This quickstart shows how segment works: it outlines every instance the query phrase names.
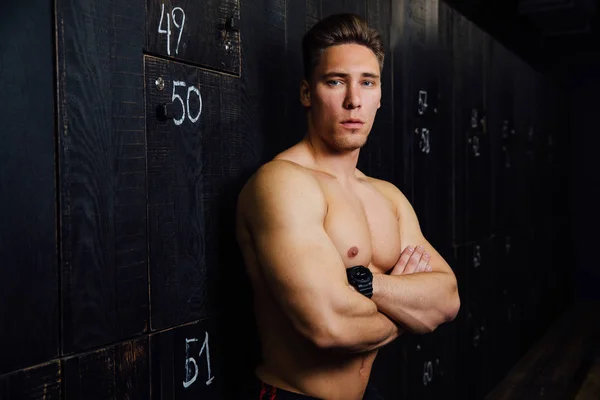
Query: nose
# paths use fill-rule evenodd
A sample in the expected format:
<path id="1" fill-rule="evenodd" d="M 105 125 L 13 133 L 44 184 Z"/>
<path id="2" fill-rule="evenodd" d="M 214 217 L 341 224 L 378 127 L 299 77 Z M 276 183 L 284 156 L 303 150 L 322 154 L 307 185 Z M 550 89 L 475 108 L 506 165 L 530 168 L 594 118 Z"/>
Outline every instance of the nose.
<path id="1" fill-rule="evenodd" d="M 348 85 L 347 88 L 346 95 L 344 101 L 344 105 L 343 103 L 344 108 L 349 110 L 356 109 L 361 107 L 361 101 L 360 92 L 359 88 L 355 85 Z"/>

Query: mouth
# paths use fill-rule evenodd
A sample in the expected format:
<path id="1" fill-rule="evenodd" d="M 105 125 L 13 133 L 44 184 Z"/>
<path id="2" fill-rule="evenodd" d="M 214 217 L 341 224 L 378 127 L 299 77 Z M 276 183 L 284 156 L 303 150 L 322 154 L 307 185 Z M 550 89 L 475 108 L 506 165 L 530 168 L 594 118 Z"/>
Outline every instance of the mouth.
<path id="1" fill-rule="evenodd" d="M 361 128 L 364 124 L 365 123 L 361 120 L 357 119 L 348 119 L 341 122 L 342 126 L 348 129 L 357 129 Z"/>

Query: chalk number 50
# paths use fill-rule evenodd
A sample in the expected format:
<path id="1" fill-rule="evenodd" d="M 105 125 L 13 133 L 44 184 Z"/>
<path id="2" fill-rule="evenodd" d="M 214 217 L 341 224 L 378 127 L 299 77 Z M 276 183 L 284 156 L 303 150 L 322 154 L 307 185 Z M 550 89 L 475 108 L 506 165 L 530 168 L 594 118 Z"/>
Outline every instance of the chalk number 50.
<path id="1" fill-rule="evenodd" d="M 174 103 L 177 101 L 181 106 L 182 114 L 181 118 L 174 120 L 175 125 L 180 125 L 184 122 L 186 115 L 192 123 L 196 123 L 201 115 L 202 109 L 202 98 L 199 90 L 195 86 L 191 86 L 187 87 L 187 96 L 185 104 L 183 99 L 180 95 L 176 93 L 177 88 L 181 87 L 185 88 L 187 86 L 185 82 L 181 81 L 173 81 L 173 85 L 172 102 Z M 199 102 L 199 108 L 196 115 L 194 116 L 191 115 L 190 106 L 190 96 L 193 92 L 198 96 Z"/>

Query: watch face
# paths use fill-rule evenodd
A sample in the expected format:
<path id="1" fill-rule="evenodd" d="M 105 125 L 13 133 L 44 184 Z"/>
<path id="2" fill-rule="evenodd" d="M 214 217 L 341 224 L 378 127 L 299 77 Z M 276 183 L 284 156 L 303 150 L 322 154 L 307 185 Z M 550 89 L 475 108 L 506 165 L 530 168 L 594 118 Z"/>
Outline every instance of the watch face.
<path id="1" fill-rule="evenodd" d="M 358 281 L 367 281 L 370 279 L 370 275 L 371 275 L 369 270 L 365 268 L 363 268 L 355 270 L 354 274 L 354 278 Z"/>

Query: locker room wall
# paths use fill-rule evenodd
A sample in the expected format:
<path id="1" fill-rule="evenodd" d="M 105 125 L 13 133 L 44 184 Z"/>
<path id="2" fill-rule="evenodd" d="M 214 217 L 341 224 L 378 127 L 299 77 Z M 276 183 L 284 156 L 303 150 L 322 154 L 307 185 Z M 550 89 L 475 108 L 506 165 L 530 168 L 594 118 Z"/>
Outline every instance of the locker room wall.
<path id="1" fill-rule="evenodd" d="M 297 94 L 301 75 L 300 42 L 303 34 L 320 18 L 335 12 L 354 11 L 381 31 L 387 50 L 383 74 L 382 103 L 369 141 L 360 156 L 359 169 L 397 185 L 413 203 L 425 235 L 450 263 L 458 278 L 462 304 L 458 318 L 429 335 L 406 335 L 381 350 L 371 381 L 386 398 L 428 399 L 450 394 L 478 399 L 497 382 L 570 301 L 569 271 L 562 266 L 565 259 L 553 253 L 569 220 L 562 206 L 567 156 L 559 150 L 568 144 L 569 129 L 562 89 L 442 1 L 406 0 L 293 0 L 159 1 L 37 0 L 33 3 L 11 3 L 1 18 L 6 39 L 0 46 L 5 112 L 0 159 L 0 256 L 0 399 L 90 399 L 125 398 L 148 399 L 227 398 L 234 387 L 248 377 L 258 353 L 250 293 L 234 238 L 235 196 L 255 168 L 301 138 L 306 125 Z"/>
<path id="2" fill-rule="evenodd" d="M 599 299 L 600 294 L 597 289 L 600 282 L 600 268 L 597 262 L 586 256 L 595 245 L 599 236 L 594 230 L 600 221 L 600 211 L 598 207 L 600 203 L 600 193 L 598 189 L 598 162 L 594 152 L 600 145 L 596 127 L 596 115 L 595 106 L 597 95 L 600 89 L 600 81 L 596 75 L 597 65 L 590 62 L 589 66 L 579 67 L 576 72 L 572 89 L 570 93 L 571 103 L 572 124 L 571 155 L 571 170 L 578 172 L 572 175 L 570 203 L 572 208 L 572 228 L 573 248 L 577 267 L 574 282 L 574 291 L 578 297 L 586 299 Z"/>

